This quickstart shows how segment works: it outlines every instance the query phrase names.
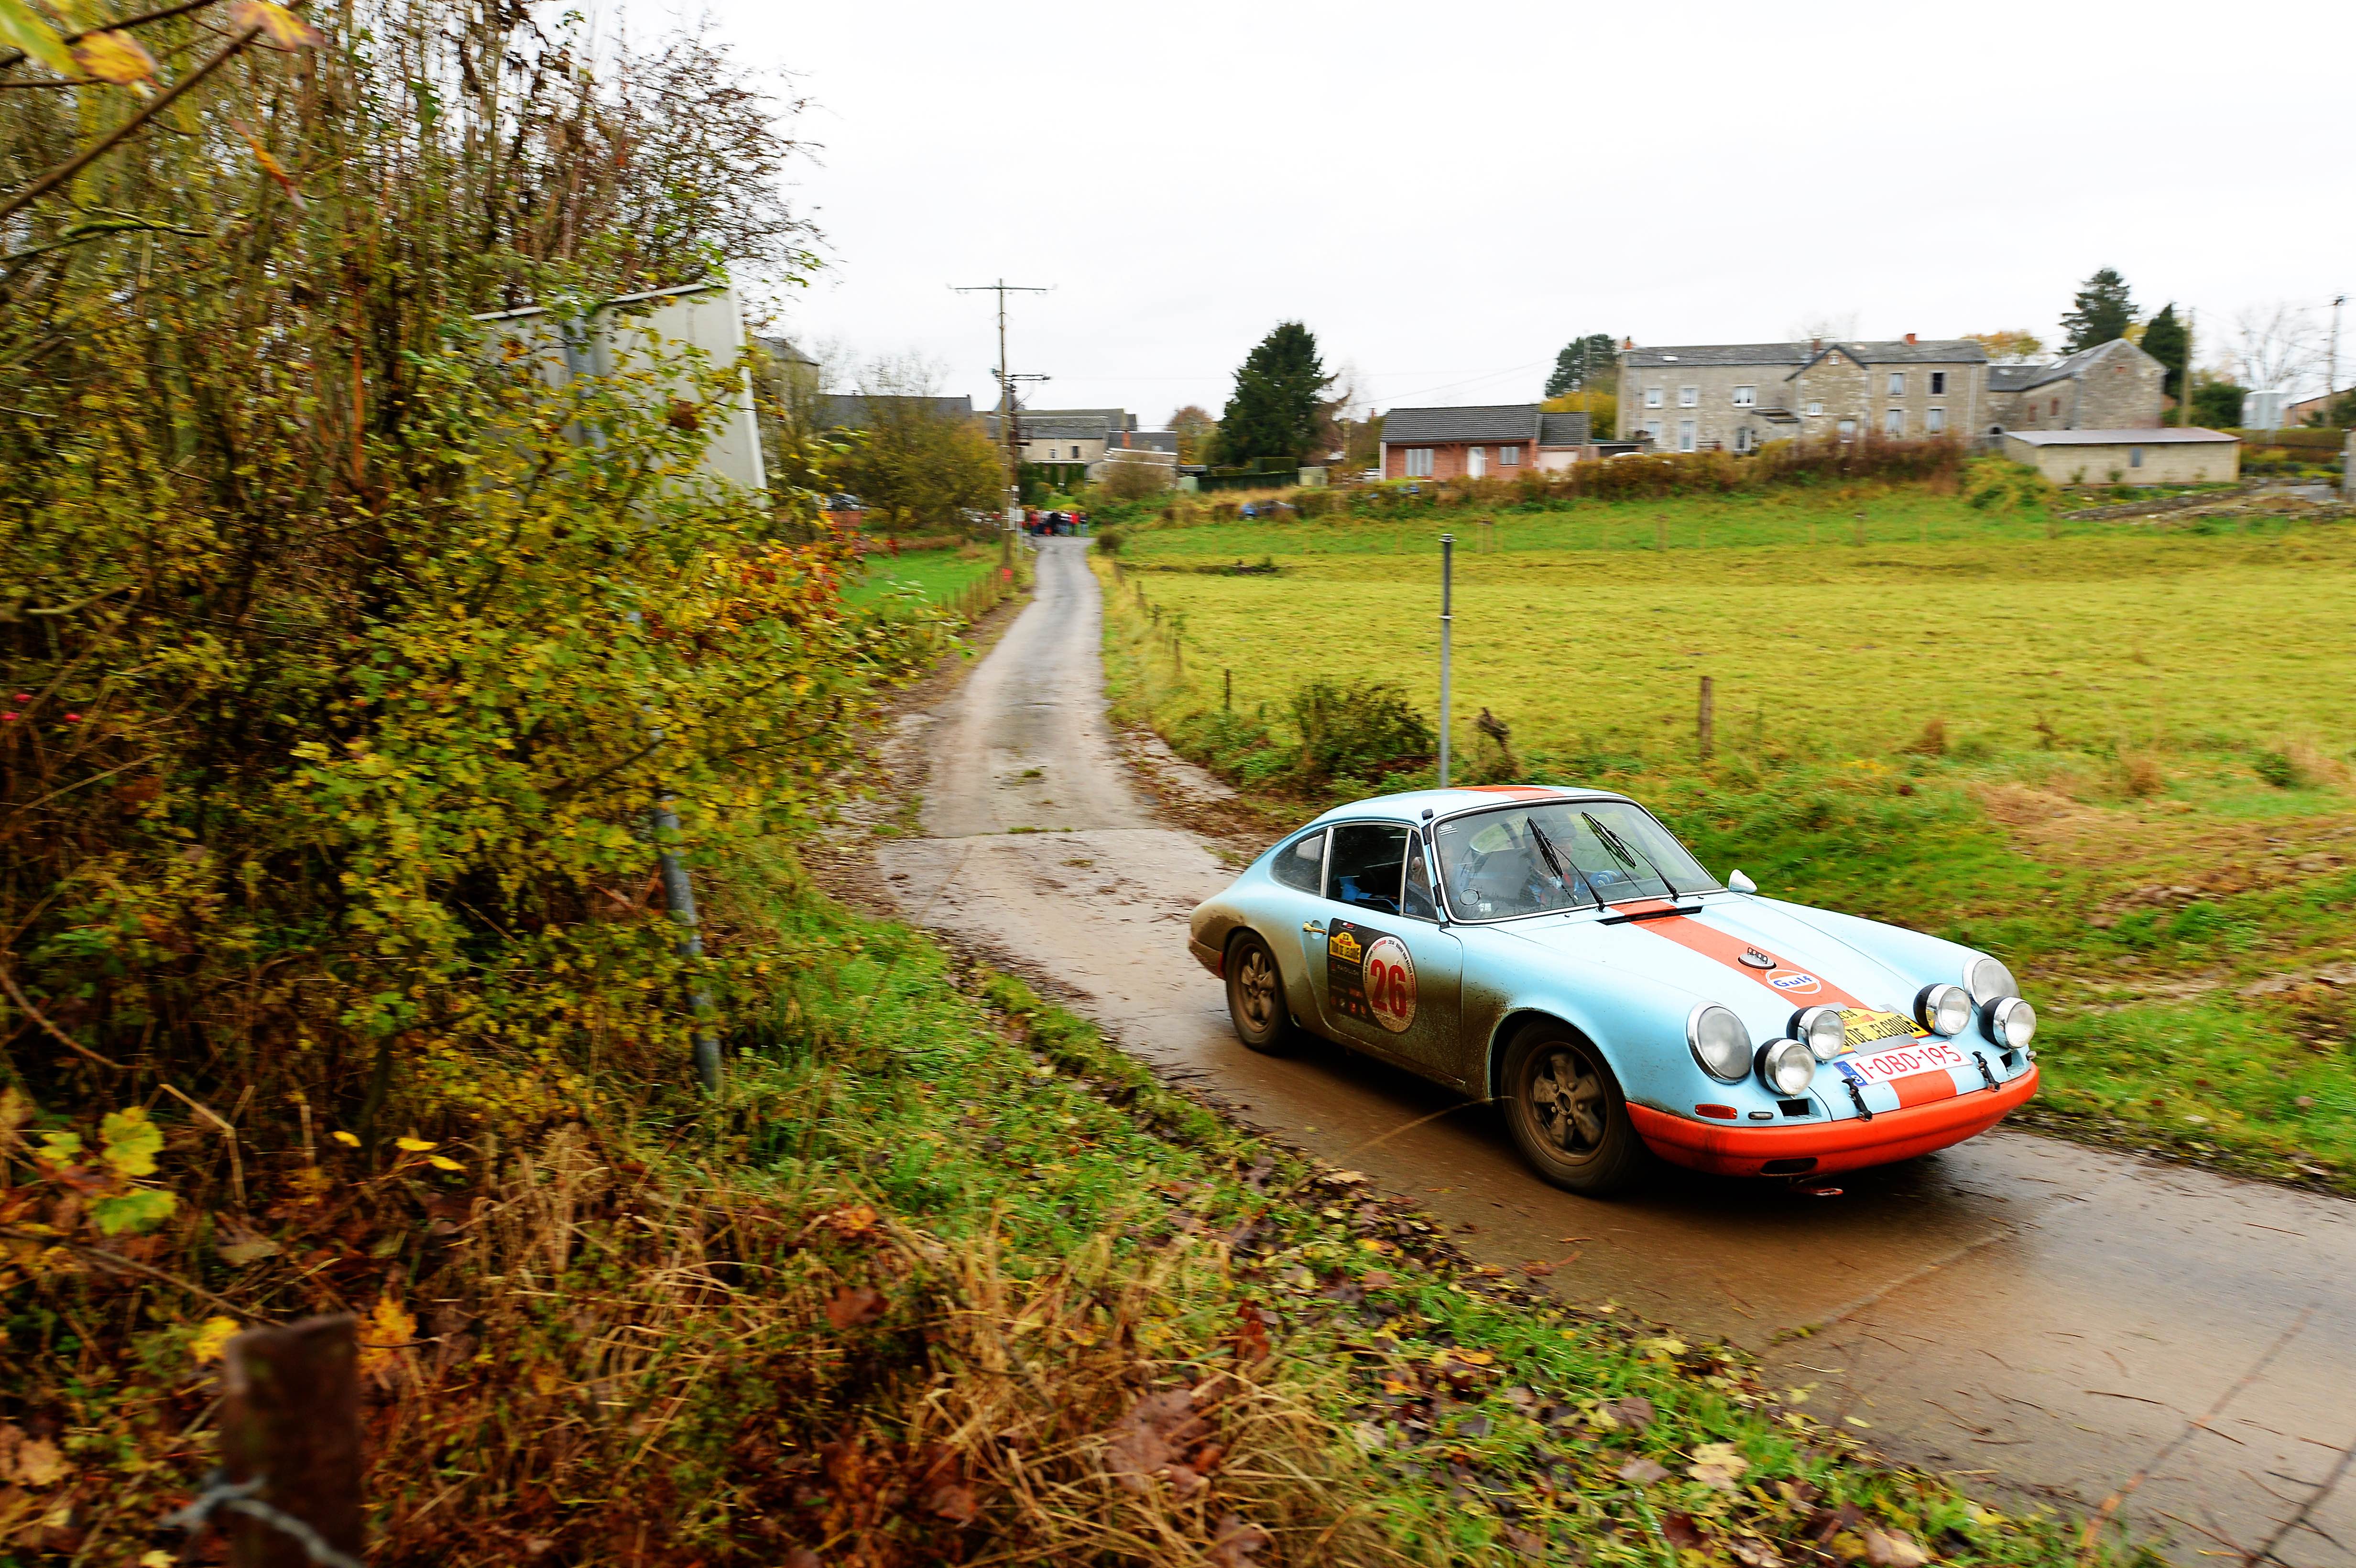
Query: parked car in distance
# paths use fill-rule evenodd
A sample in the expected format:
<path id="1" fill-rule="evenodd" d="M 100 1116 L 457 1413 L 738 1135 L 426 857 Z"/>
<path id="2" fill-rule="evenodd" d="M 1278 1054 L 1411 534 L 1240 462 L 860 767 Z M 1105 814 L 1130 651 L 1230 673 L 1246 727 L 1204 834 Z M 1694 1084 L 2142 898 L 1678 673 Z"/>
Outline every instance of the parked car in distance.
<path id="1" fill-rule="evenodd" d="M 1719 882 L 1637 802 L 1611 791 L 1494 785 L 1385 795 L 1335 808 L 1277 844 L 1191 916 L 1190 951 L 1226 985 L 1233 1026 L 1244 1045 L 1271 1052 L 1302 1029 L 1500 1105 L 1517 1146 L 1542 1177 L 1574 1192 L 1606 1195 L 1637 1181 L 1654 1158 L 1727 1175 L 1808 1178 L 1905 1159 L 1957 1143 L 1990 1127 L 2035 1092 L 2035 1012 L 1997 957 L 1904 928 L 1764 897 L 1740 870 Z"/>

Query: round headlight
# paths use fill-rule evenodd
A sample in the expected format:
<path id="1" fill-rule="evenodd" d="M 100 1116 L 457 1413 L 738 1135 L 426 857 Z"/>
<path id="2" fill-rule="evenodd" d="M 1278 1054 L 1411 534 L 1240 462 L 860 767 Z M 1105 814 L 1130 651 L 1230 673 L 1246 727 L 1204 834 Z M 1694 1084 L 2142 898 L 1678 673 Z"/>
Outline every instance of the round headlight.
<path id="1" fill-rule="evenodd" d="M 1993 957 L 1984 956 L 1976 959 L 1966 969 L 1965 985 L 1974 1002 L 1983 1005 L 2003 998 L 2020 996 L 2019 985 L 2007 965 Z"/>
<path id="2" fill-rule="evenodd" d="M 1795 1015 L 1791 1027 L 1792 1035 L 1805 1045 L 1818 1061 L 1829 1061 L 1841 1054 L 1846 1045 L 1846 1021 L 1837 1008 L 1820 1006 L 1804 1009 Z"/>
<path id="3" fill-rule="evenodd" d="M 2034 1008 L 2021 997 L 2010 997 L 1997 1001 L 1984 1011 L 1984 1028 L 1988 1039 L 1999 1046 L 2015 1050 L 2026 1048 L 2034 1038 L 2038 1022 Z"/>
<path id="4" fill-rule="evenodd" d="M 1969 1028 L 1973 1012 L 1972 999 L 1962 987 L 1942 984 L 1925 987 L 1916 997 L 1915 1009 L 1918 1021 L 1933 1034 L 1947 1037 L 1962 1034 Z"/>
<path id="5" fill-rule="evenodd" d="M 1734 1083 L 1748 1075 L 1752 1061 L 1750 1038 L 1737 1015 L 1722 1006 L 1706 1004 L 1693 1009 L 1687 1025 L 1689 1046 L 1697 1061 L 1713 1078 Z"/>
<path id="6" fill-rule="evenodd" d="M 1758 1052 L 1757 1069 L 1762 1081 L 1779 1095 L 1789 1098 L 1802 1096 L 1811 1084 L 1817 1070 L 1816 1059 L 1808 1047 L 1796 1040 L 1786 1039 L 1768 1042 Z"/>

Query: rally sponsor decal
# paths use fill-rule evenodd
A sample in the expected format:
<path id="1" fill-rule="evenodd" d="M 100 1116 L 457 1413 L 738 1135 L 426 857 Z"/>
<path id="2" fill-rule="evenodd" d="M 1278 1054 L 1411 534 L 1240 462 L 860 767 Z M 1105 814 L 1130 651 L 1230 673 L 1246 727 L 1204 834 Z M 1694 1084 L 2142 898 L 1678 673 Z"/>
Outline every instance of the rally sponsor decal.
<path id="1" fill-rule="evenodd" d="M 1822 982 L 1815 976 L 1805 972 L 1792 970 L 1780 970 L 1766 976 L 1767 982 L 1771 987 L 1787 994 L 1801 996 L 1815 995 L 1822 990 Z"/>
<path id="2" fill-rule="evenodd" d="M 1411 955 L 1398 937 L 1346 922 L 1333 921 L 1328 932 L 1328 1000 L 1335 1015 L 1375 1025 L 1391 1033 L 1403 1033 L 1411 1027 L 1417 1011 L 1417 984 Z"/>
<path id="3" fill-rule="evenodd" d="M 1889 1040 L 1927 1036 L 1927 1030 L 1906 1016 L 1859 1007 L 1844 1007 L 1839 1009 L 1844 1021 L 1846 1048 L 1852 1051 Z M 1958 1056 L 1954 1065 L 1962 1065 Z"/>

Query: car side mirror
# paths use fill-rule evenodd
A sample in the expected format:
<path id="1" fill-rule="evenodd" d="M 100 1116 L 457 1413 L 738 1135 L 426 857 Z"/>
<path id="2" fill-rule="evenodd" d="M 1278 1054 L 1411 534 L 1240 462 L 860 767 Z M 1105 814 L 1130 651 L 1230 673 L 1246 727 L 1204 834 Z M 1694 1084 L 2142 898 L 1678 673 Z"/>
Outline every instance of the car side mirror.
<path id="1" fill-rule="evenodd" d="M 1730 872 L 1726 884 L 1730 890 L 1745 894 L 1757 893 L 1758 887 L 1754 880 L 1739 869 Z"/>

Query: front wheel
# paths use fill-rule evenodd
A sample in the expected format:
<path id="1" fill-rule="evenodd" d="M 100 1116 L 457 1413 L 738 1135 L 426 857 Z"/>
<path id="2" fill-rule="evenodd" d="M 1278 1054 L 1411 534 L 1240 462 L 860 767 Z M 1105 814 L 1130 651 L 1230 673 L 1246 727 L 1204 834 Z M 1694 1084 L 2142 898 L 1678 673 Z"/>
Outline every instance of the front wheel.
<path id="1" fill-rule="evenodd" d="M 1290 1042 L 1292 1032 L 1281 975 L 1270 949 L 1256 933 L 1247 931 L 1237 935 L 1229 945 L 1226 965 L 1226 988 L 1233 1028 L 1240 1041 L 1253 1051 L 1272 1054 L 1281 1052 Z"/>
<path id="2" fill-rule="evenodd" d="M 1625 1189 L 1646 1168 L 1650 1156 L 1629 1118 L 1622 1092 L 1599 1051 L 1583 1038 L 1562 1025 L 1541 1021 L 1523 1029 L 1507 1051 L 1502 1090 L 1505 1117 L 1517 1145 L 1530 1164 L 1550 1183 L 1584 1196 L 1602 1197 Z"/>

